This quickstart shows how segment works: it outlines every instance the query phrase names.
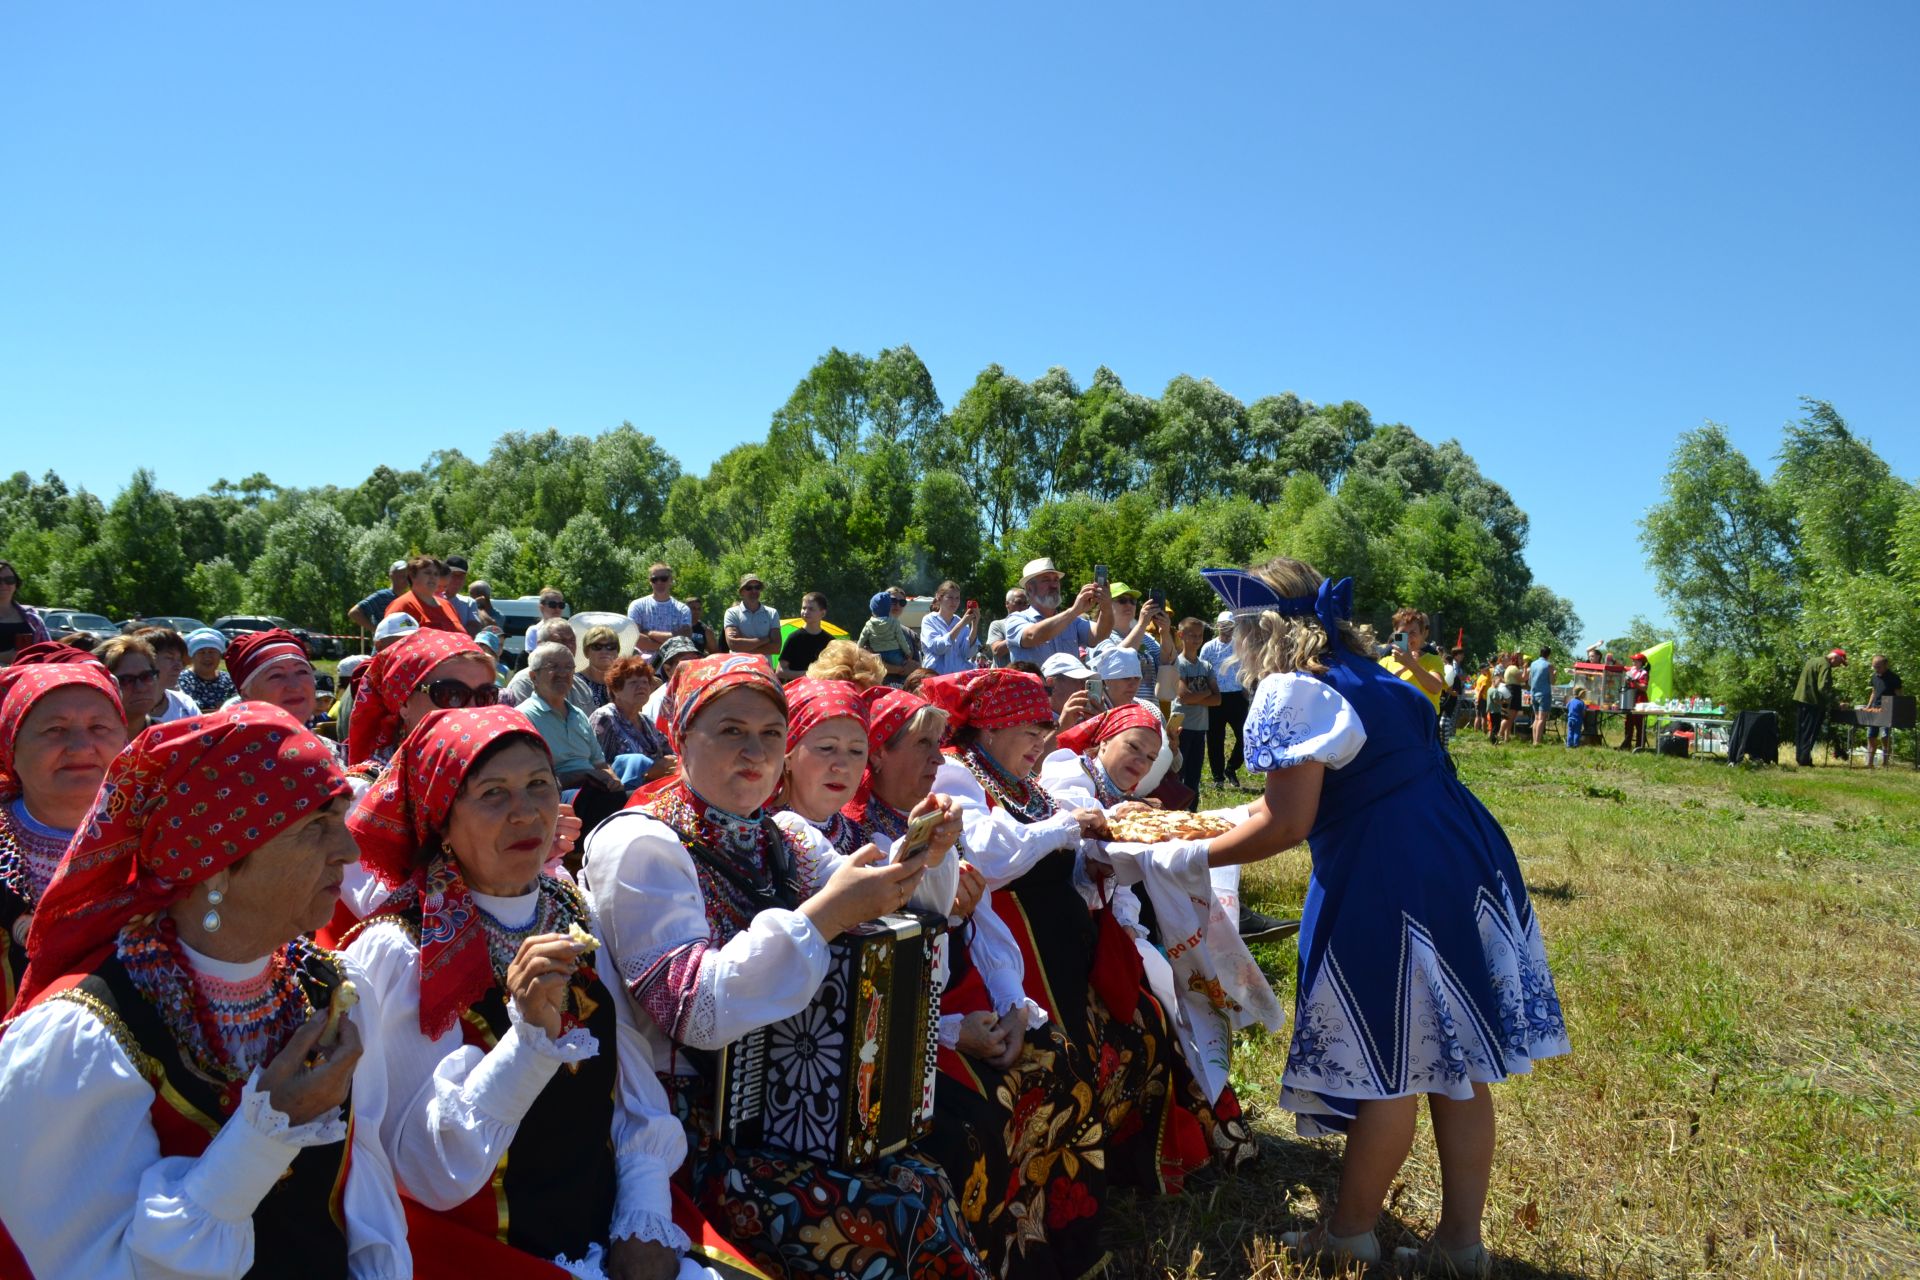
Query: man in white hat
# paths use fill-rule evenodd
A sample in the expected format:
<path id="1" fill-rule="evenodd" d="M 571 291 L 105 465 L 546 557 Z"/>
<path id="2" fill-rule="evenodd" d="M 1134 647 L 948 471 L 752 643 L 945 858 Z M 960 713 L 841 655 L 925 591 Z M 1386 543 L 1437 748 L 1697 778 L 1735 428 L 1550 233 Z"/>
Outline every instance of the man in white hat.
<path id="1" fill-rule="evenodd" d="M 1093 654 L 1090 660 L 1092 673 L 1101 680 L 1103 700 L 1109 708 L 1125 706 L 1129 701 L 1137 701 L 1161 719 L 1164 731 L 1165 721 L 1158 705 L 1151 697 L 1151 689 L 1142 690 L 1143 667 L 1139 651 L 1130 648 L 1106 647 Z"/>
<path id="2" fill-rule="evenodd" d="M 1216 636 L 1202 647 L 1200 657 L 1212 665 L 1220 700 L 1210 715 L 1207 731 L 1208 758 L 1214 785 L 1240 786 L 1238 772 L 1244 757 L 1241 739 L 1250 703 L 1241 683 L 1238 663 L 1233 652 L 1233 613 L 1223 610 L 1216 618 Z M 1225 732 L 1230 723 L 1234 731 L 1235 744 L 1230 760 L 1225 756 Z"/>
<path id="3" fill-rule="evenodd" d="M 420 628 L 417 619 L 406 613 L 394 613 L 382 618 L 374 629 L 373 648 L 376 654 Z"/>
<path id="4" fill-rule="evenodd" d="M 762 603 L 764 583 L 758 573 L 748 573 L 740 581 L 738 588 L 739 602 L 725 610 L 723 624 L 727 650 L 737 653 L 754 653 L 777 657 L 781 647 L 781 620 L 776 609 Z"/>
<path id="5" fill-rule="evenodd" d="M 1091 582 L 1081 587 L 1070 607 L 1061 609 L 1062 575 L 1049 557 L 1028 561 L 1022 572 L 1021 586 L 1027 593 L 1030 607 L 1007 617 L 1005 631 L 1011 662 L 1025 661 L 1042 664 L 1053 654 L 1069 653 L 1078 658 L 1081 651 L 1101 642 L 1113 629 L 1112 603 L 1107 590 Z M 1095 610 L 1095 618 L 1091 621 L 1083 615 Z"/>

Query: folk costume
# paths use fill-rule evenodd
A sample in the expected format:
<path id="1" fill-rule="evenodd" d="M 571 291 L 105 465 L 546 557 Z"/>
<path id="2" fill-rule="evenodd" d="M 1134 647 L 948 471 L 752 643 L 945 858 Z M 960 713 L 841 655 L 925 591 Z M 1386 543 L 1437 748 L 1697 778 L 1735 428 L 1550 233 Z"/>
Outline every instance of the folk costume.
<path id="1" fill-rule="evenodd" d="M 420 1276 L 601 1276 L 602 1254 L 612 1239 L 636 1237 L 685 1251 L 690 1241 L 673 1220 L 668 1178 L 684 1157 L 685 1145 L 624 1000 L 610 993 L 586 955 L 570 982 L 569 1010 L 558 1038 L 518 1019 L 505 995 L 506 971 L 526 937 L 594 927 L 583 895 L 569 882 L 542 874 L 528 893 L 499 899 L 470 890 L 442 837 L 466 776 L 494 745 L 518 738 L 546 753 L 546 745 L 519 710 L 494 707 L 433 711 L 409 734 L 381 779 L 358 800 L 349 821 L 366 863 L 393 896 L 352 934 L 347 952 L 373 983 L 392 1102 L 381 1136 L 404 1194 L 415 1239 L 434 1242 L 416 1259 Z"/>
<path id="2" fill-rule="evenodd" d="M 1051 1021 L 1006 1073 L 956 1053 L 942 1054 L 943 1079 L 936 1100 L 936 1149 L 963 1193 L 963 1204 L 997 1276 L 1080 1277 L 1102 1265 L 1101 1224 L 1112 1182 L 1170 1191 L 1207 1160 L 1207 1139 L 1195 1117 L 1177 1103 L 1171 1067 L 1178 1059 L 1162 1011 L 1143 985 L 1139 957 L 1112 913 L 1110 886 L 1095 885 L 1082 870 L 1080 825 L 1071 812 L 1061 812 L 1033 778 L 1015 777 L 975 743 L 953 747 L 932 788 L 960 805 L 968 861 L 986 876 L 994 913 L 1016 940 L 1027 996 L 1051 1012 Z M 928 680 L 921 691 L 949 713 L 949 737 L 964 728 L 989 729 L 1052 721 L 1044 683 L 1027 672 L 991 669 Z M 956 979 L 956 1011 L 964 1011 L 965 981 Z"/>
<path id="3" fill-rule="evenodd" d="M 973 1277 L 983 1274 L 942 1170 L 909 1149 L 856 1170 L 838 1168 L 782 1150 L 739 1150 L 716 1138 L 712 1122 L 715 1052 L 750 1031 L 805 1010 L 827 974 L 828 943 L 798 906 L 828 880 L 844 856 L 798 815 L 732 814 L 705 801 L 682 776 L 604 822 L 586 841 L 585 879 L 618 979 L 644 1015 L 638 1021 L 692 1148 L 683 1177 L 698 1208 L 755 1265 L 776 1276 Z M 676 666 L 662 713 L 675 756 L 683 755 L 687 730 L 701 711 L 725 693 L 750 688 L 786 713 L 785 697 L 758 655 L 721 655 Z M 909 907 L 944 912 L 952 901 L 934 902 L 924 879 Z M 814 1087 L 826 1090 L 846 1087 L 823 1067 Z"/>
<path id="4" fill-rule="evenodd" d="M 1246 723 L 1246 763 L 1262 773 L 1315 761 L 1326 766 L 1315 822 L 1308 836 L 1313 868 L 1303 910 L 1293 1032 L 1280 1095 L 1305 1137 L 1345 1131 L 1360 1101 L 1430 1093 L 1466 1101 L 1475 1085 L 1529 1072 L 1533 1061 L 1570 1052 L 1566 1028 L 1535 915 L 1513 849 L 1497 821 L 1458 779 L 1439 741 L 1432 705 L 1420 691 L 1344 645 L 1341 624 L 1351 615 L 1351 580 L 1324 581 L 1313 596 L 1281 598 L 1263 580 L 1236 570 L 1205 570 L 1203 574 L 1241 618 L 1271 611 L 1318 618 L 1330 638 L 1324 675 L 1279 671 L 1260 680 Z"/>
<path id="5" fill-rule="evenodd" d="M 1183 1102 L 1203 1120 L 1215 1159 L 1229 1169 L 1256 1157 L 1259 1150 L 1228 1080 L 1233 1030 L 1260 1024 L 1278 1031 L 1285 1018 L 1263 974 L 1241 940 L 1237 926 L 1237 879 L 1237 868 L 1208 869 L 1205 841 L 1138 845 L 1114 843 L 1087 849 L 1088 860 L 1114 877 L 1109 906 L 1117 923 L 1133 940 L 1151 992 L 1168 1017 L 1184 1057 Z M 1095 807 L 1110 811 L 1141 798 L 1119 788 L 1097 756 L 1099 746 L 1135 728 L 1153 731 L 1164 747 L 1164 729 L 1156 713 L 1136 702 L 1086 720 L 1059 735 L 1060 748 L 1041 762 L 1040 783 L 1061 810 Z M 1144 920 L 1139 894 L 1144 894 L 1156 910 Z M 1220 880 L 1227 879 L 1229 897 L 1222 897 Z"/>
<path id="6" fill-rule="evenodd" d="M 0 1180 L 0 1273 L 41 1276 L 404 1277 L 412 1273 L 404 1218 L 378 1134 L 388 1102 L 377 1029 L 363 1004 L 350 1013 L 365 1049 L 342 1109 L 294 1126 L 260 1085 L 260 1073 L 348 975 L 364 980 L 344 958 L 298 938 L 251 962 L 230 964 L 198 954 L 182 942 L 165 908 L 347 791 L 328 746 L 276 707 L 246 702 L 224 711 L 148 728 L 113 762 L 91 811 L 34 915 L 29 967 L 19 1001 L 0 1035 L 0 1131 L 7 1134 L 12 1175 Z"/>
<path id="7" fill-rule="evenodd" d="M 62 688 L 89 688 L 102 694 L 111 705 L 116 719 L 124 718 L 117 683 L 102 663 L 76 648 L 52 642 L 21 647 L 13 664 L 0 671 L 0 926 L 5 928 L 5 949 L 0 954 L 0 1014 L 12 1004 L 28 961 L 27 938 L 31 917 L 74 833 L 43 822 L 31 813 L 14 770 L 15 745 L 27 716 L 40 699 Z"/>

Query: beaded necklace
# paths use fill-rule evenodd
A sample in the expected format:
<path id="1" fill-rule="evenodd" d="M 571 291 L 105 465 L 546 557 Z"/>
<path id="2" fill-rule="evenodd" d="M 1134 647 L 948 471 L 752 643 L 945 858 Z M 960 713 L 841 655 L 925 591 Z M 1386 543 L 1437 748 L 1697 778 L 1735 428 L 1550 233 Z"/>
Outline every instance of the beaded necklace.
<path id="1" fill-rule="evenodd" d="M 757 814 L 750 817 L 734 814 L 710 804 L 683 783 L 664 789 L 643 809 L 670 828 L 688 847 L 697 844 L 726 856 L 731 869 L 753 890 L 753 897 L 701 857 L 692 859 L 701 888 L 712 942 L 720 946 L 747 927 L 764 904 L 775 896 L 773 864 L 765 825 Z M 807 846 L 776 827 L 780 839 L 784 840 L 786 859 L 800 877 L 808 860 Z"/>
<path id="2" fill-rule="evenodd" d="M 1118 788 L 1101 762 L 1093 754 L 1082 757 L 1095 786 L 1096 797 L 1103 807 L 1111 807 L 1132 798 Z"/>
<path id="3" fill-rule="evenodd" d="M 506 972 L 527 937 L 551 933 L 566 933 L 570 925 L 578 923 L 585 927 L 588 921 L 575 911 L 557 882 L 545 875 L 538 879 L 533 914 L 524 924 L 512 925 L 500 920 L 479 903 L 475 902 L 487 939 L 489 957 L 496 984 L 503 993 L 508 990 Z"/>
<path id="4" fill-rule="evenodd" d="M 44 892 L 71 838 L 71 833 L 61 833 L 33 821 L 24 812 L 24 801 L 17 799 L 0 810 L 0 883 L 31 908 Z"/>
<path id="5" fill-rule="evenodd" d="M 163 915 L 155 919 L 132 921 L 122 928 L 116 942 L 117 957 L 139 993 L 157 1010 L 187 1062 L 208 1079 L 231 1084 L 245 1079 L 255 1067 L 269 1062 L 314 1012 L 297 974 L 319 955 L 317 946 L 300 936 L 273 954 L 259 982 L 207 984 L 198 979 L 187 959 L 172 918 Z"/>
<path id="6" fill-rule="evenodd" d="M 860 842 L 864 843 L 874 834 L 884 835 L 896 840 L 905 834 L 908 824 L 907 815 L 882 801 L 875 795 L 870 795 L 866 801 L 864 818 L 858 825 Z"/>
<path id="7" fill-rule="evenodd" d="M 1057 813 L 1057 807 L 1049 794 L 1030 778 L 1017 778 L 976 745 L 969 745 L 958 752 L 958 759 L 973 775 L 980 784 L 990 800 L 1016 817 L 1024 824 L 1040 821 Z"/>

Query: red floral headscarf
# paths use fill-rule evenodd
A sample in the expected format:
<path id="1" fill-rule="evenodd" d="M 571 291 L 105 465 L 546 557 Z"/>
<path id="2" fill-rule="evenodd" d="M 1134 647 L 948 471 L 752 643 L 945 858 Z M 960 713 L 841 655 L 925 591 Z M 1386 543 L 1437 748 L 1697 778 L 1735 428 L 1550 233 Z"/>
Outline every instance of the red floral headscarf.
<path id="1" fill-rule="evenodd" d="M 873 757 L 922 709 L 933 705 L 919 695 L 897 688 L 882 685 L 866 689 L 862 696 L 867 705 L 869 757 L 867 766 L 853 798 L 846 807 L 846 812 L 857 821 L 864 821 L 873 785 Z"/>
<path id="2" fill-rule="evenodd" d="M 784 692 L 789 716 L 787 748 L 791 752 L 806 735 L 821 724 L 836 718 L 849 718 L 855 721 L 864 733 L 869 729 L 869 709 L 861 687 L 849 681 L 803 678 L 786 685 Z"/>
<path id="3" fill-rule="evenodd" d="M 90 654 L 68 645 L 43 642 L 21 648 L 13 664 L 0 671 L 0 801 L 12 800 L 22 790 L 14 771 L 15 742 L 25 719 L 40 699 L 63 687 L 93 688 L 106 696 L 117 717 L 125 718 L 117 683 L 109 670 Z"/>
<path id="4" fill-rule="evenodd" d="M 349 725 L 349 763 L 356 765 L 369 760 L 400 737 L 401 709 L 425 678 L 437 666 L 451 658 L 470 654 L 484 659 L 490 671 L 494 661 L 486 651 L 468 636 L 435 629 L 421 629 L 381 651 L 358 671 L 358 696 Z"/>
<path id="5" fill-rule="evenodd" d="M 421 856 L 439 843 L 465 779 L 483 753 L 502 738 L 519 735 L 531 740 L 551 759 L 545 740 L 521 711 L 506 706 L 431 711 L 402 742 L 388 768 L 355 804 L 347 823 L 361 850 L 361 860 L 383 884 L 397 888 L 410 883 L 422 906 L 419 1026 L 430 1037 L 438 1037 L 493 985 L 494 978 L 482 923 L 454 858 L 433 860 Z"/>
<path id="6" fill-rule="evenodd" d="M 994 729 L 1034 723 L 1050 723 L 1055 719 L 1045 684 L 1039 675 L 1007 668 L 987 668 L 928 679 L 920 687 L 921 693 L 937 706 L 949 713 L 948 739 L 961 728 Z"/>
<path id="7" fill-rule="evenodd" d="M 1155 713 L 1137 702 L 1131 702 L 1126 705 L 1112 709 L 1060 733 L 1057 738 L 1059 746 L 1082 755 L 1124 732 L 1135 729 L 1152 729 L 1158 737 L 1164 739 L 1164 729 Z"/>
<path id="8" fill-rule="evenodd" d="M 787 698 L 761 655 L 725 654 L 694 660 L 683 660 L 675 667 L 661 709 L 659 724 L 667 736 L 673 755 L 681 756 L 686 732 L 700 711 L 721 695 L 737 688 L 752 688 L 771 699 L 785 716 L 788 709 Z"/>
<path id="9" fill-rule="evenodd" d="M 311 665 L 310 656 L 304 642 L 286 630 L 276 628 L 265 631 L 245 633 L 231 642 L 223 657 L 238 694 L 244 698 L 249 681 L 268 666 L 278 661 L 296 659 Z"/>
<path id="10" fill-rule="evenodd" d="M 31 959 L 12 1013 L 22 1012 L 61 978 L 91 973 L 106 956 L 121 928 L 134 918 L 160 912 L 207 879 L 244 858 L 351 789 L 329 746 L 278 706 L 245 702 L 210 714 L 157 725 L 142 732 L 110 765 L 96 800 L 62 860 L 34 916 L 28 942 Z"/>

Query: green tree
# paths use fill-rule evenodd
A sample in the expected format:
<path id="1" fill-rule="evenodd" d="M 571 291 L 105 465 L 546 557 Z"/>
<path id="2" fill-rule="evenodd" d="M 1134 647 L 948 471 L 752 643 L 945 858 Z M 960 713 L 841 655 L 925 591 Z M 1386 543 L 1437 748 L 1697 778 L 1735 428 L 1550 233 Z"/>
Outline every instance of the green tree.
<path id="1" fill-rule="evenodd" d="M 671 489 L 680 476 L 679 463 L 660 446 L 654 438 L 626 423 L 594 440 L 589 450 L 587 490 L 593 512 L 598 515 L 614 545 L 631 548 L 658 537 L 662 529 L 662 520 Z"/>
<path id="2" fill-rule="evenodd" d="M 244 594 L 245 582 L 238 569 L 224 555 L 196 564 L 187 574 L 187 587 L 192 600 L 192 615 L 210 623 L 221 617 L 239 612 Z"/>
<path id="3" fill-rule="evenodd" d="M 637 576 L 630 554 L 619 551 L 614 545 L 606 525 L 595 515 L 584 511 L 572 518 L 553 540 L 549 560 L 554 583 L 567 595 L 571 612 L 590 610 L 624 612 Z"/>
<path id="4" fill-rule="evenodd" d="M 175 614 L 184 612 L 191 603 L 173 498 L 156 488 L 153 473 L 143 468 L 138 470 L 110 507 L 101 530 L 101 545 L 110 566 L 108 601 L 116 613 L 132 615 Z"/>
<path id="5" fill-rule="evenodd" d="M 344 625 L 346 610 L 364 594 L 351 576 L 350 555 L 354 536 L 342 515 L 323 503 L 310 503 L 268 529 L 263 550 L 246 573 L 246 600 L 253 611 L 279 615 L 315 631 L 330 632 Z"/>

